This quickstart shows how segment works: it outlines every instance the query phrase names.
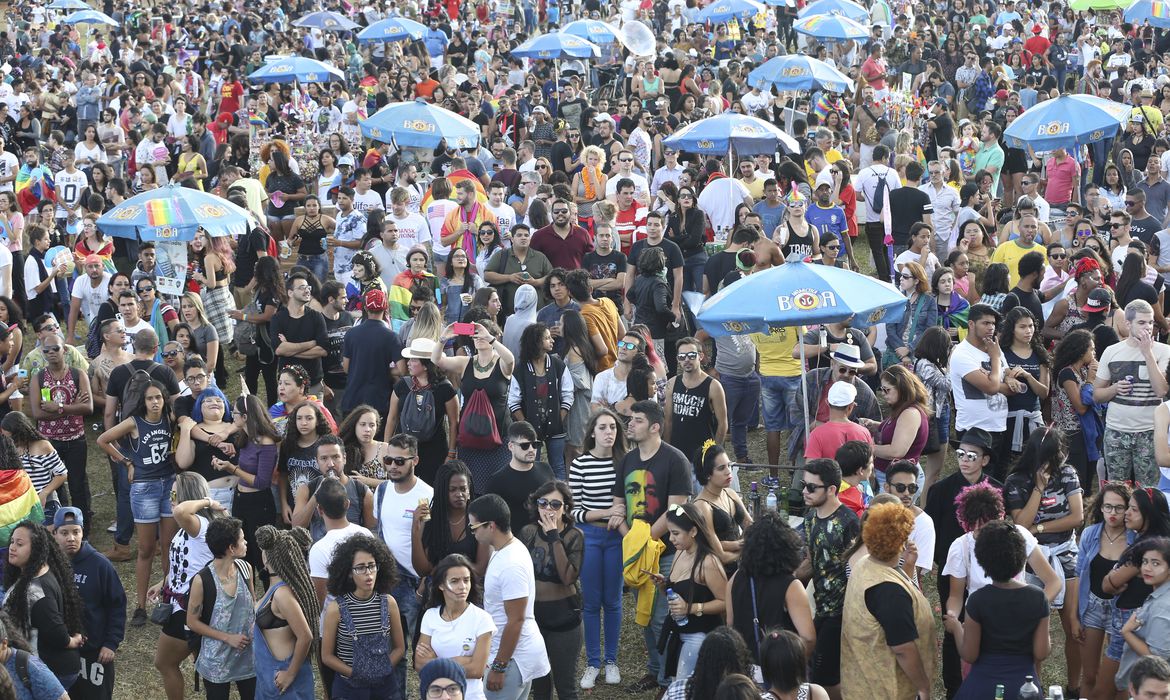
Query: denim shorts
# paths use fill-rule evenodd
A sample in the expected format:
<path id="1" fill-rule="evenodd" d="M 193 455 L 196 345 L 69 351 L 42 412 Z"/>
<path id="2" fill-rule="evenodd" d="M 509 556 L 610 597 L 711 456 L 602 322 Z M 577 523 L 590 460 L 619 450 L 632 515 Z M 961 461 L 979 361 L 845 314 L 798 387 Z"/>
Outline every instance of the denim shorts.
<path id="1" fill-rule="evenodd" d="M 173 516 L 172 512 L 171 493 L 175 480 L 173 476 L 162 479 L 136 481 L 130 485 L 130 493 L 131 509 L 135 523 L 146 524 L 157 523 L 162 518 L 169 518 Z"/>
<path id="2" fill-rule="evenodd" d="M 786 429 L 794 429 L 801 425 L 799 407 L 800 377 L 761 376 L 761 389 L 763 404 L 763 420 L 766 432 L 780 432 Z"/>
<path id="3" fill-rule="evenodd" d="M 1114 599 L 1103 599 L 1098 597 L 1090 592 L 1088 596 L 1088 600 L 1085 611 L 1080 620 L 1082 627 L 1101 630 L 1106 630 L 1114 609 Z"/>
<path id="4" fill-rule="evenodd" d="M 1113 607 L 1106 630 L 1108 637 L 1105 653 L 1106 657 L 1115 661 L 1120 661 L 1125 647 L 1125 642 L 1121 630 L 1135 609 L 1122 609 Z"/>

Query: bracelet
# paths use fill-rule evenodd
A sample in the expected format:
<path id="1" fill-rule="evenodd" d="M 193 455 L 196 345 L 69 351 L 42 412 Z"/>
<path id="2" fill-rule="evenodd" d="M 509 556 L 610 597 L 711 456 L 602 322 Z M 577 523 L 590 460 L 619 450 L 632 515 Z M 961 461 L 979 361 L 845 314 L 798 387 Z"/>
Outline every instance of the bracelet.
<path id="1" fill-rule="evenodd" d="M 506 673 L 510 661 L 495 661 L 490 664 L 490 671 L 498 673 Z"/>

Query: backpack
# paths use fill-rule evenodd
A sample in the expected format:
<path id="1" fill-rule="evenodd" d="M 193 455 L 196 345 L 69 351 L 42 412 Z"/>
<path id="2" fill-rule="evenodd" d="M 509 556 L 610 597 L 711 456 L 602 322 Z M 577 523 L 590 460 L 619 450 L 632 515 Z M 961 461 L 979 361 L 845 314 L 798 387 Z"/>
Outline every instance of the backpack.
<path id="1" fill-rule="evenodd" d="M 502 444 L 492 405 L 484 389 L 476 389 L 466 403 L 459 423 L 458 434 L 458 444 L 469 449 L 490 450 L 494 449 Z"/>
<path id="2" fill-rule="evenodd" d="M 432 387 L 428 385 L 424 387 L 412 388 L 403 401 L 399 417 L 399 431 L 412 435 L 420 442 L 425 442 L 435 435 L 438 425 L 438 419 Z"/>
<path id="3" fill-rule="evenodd" d="M 130 378 L 121 392 L 119 414 L 120 418 L 134 416 L 142 407 L 146 390 L 150 386 L 152 379 L 150 372 L 156 367 L 161 366 L 153 361 L 148 369 L 133 369 Z"/>
<path id="4" fill-rule="evenodd" d="M 875 212 L 879 214 L 883 211 L 885 203 L 885 197 L 888 186 L 887 178 L 889 173 L 888 169 L 880 177 L 875 188 L 873 199 L 871 206 Z"/>
<path id="5" fill-rule="evenodd" d="M 217 590 L 211 569 L 211 562 L 197 573 L 197 577 L 202 581 L 203 593 L 203 601 L 199 619 L 206 625 L 210 626 L 211 618 L 217 598 Z M 193 656 L 197 657 L 201 649 L 203 636 L 190 631 L 187 638 L 187 645 Z M 242 575 L 246 584 L 250 586 L 251 578 L 251 569 L 249 564 L 245 561 L 237 559 L 235 563 L 237 571 Z"/>
<path id="6" fill-rule="evenodd" d="M 250 357 L 259 355 L 261 341 L 270 346 L 266 325 L 261 325 L 251 321 L 239 320 L 235 322 L 233 338 L 237 350 L 240 354 Z M 260 307 L 259 298 L 254 298 L 243 308 L 243 315 L 254 317 L 260 315 L 263 311 Z"/>
<path id="7" fill-rule="evenodd" d="M 29 661 L 30 653 L 19 649 L 15 649 L 15 668 L 18 679 L 26 690 L 32 691 L 33 687 L 30 673 L 29 672 Z"/>

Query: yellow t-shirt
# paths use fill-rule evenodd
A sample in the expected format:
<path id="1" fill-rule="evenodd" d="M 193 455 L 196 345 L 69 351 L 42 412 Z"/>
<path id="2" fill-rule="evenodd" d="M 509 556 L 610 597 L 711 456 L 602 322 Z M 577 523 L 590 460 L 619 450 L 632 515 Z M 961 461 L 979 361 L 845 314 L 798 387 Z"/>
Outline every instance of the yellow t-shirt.
<path id="1" fill-rule="evenodd" d="M 1044 246 L 1036 242 L 1029 248 L 1022 247 L 1019 243 L 1019 238 L 1005 243 L 997 247 L 991 257 L 990 263 L 1004 263 L 1009 269 L 1010 286 L 1015 287 L 1020 279 L 1018 267 L 1019 261 L 1025 254 L 1035 251 L 1041 253 L 1047 263 L 1046 250 Z"/>
<path id="2" fill-rule="evenodd" d="M 794 377 L 801 375 L 801 365 L 800 360 L 792 357 L 792 352 L 803 330 L 795 327 L 772 329 L 769 334 L 753 333 L 750 337 L 756 348 L 759 356 L 760 374 L 766 376 Z"/>
<path id="3" fill-rule="evenodd" d="M 736 179 L 746 187 L 754 201 L 761 201 L 764 197 L 764 187 L 765 179 L 757 175 L 757 176 L 753 182 L 749 183 L 740 178 Z"/>

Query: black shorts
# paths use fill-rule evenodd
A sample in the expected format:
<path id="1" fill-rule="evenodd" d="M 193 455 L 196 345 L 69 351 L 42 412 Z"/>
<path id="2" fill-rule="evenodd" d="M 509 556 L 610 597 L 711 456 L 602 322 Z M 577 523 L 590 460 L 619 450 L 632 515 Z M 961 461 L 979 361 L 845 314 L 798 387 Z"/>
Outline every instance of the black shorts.
<path id="1" fill-rule="evenodd" d="M 191 633 L 186 624 L 187 615 L 185 610 L 175 609 L 171 614 L 167 621 L 162 627 L 163 634 L 182 641 L 187 641 Z"/>
<path id="2" fill-rule="evenodd" d="M 842 617 L 837 615 L 832 617 L 817 617 L 814 621 L 817 638 L 811 666 L 810 681 L 823 686 L 836 686 L 840 684 L 841 674 L 840 664 L 841 658 L 841 645 Z"/>
<path id="3" fill-rule="evenodd" d="M 1028 158 L 1026 152 L 1021 149 L 1009 148 L 1005 150 L 1005 158 L 1003 168 L 1003 172 L 1009 174 L 1025 173 L 1028 169 Z"/>

